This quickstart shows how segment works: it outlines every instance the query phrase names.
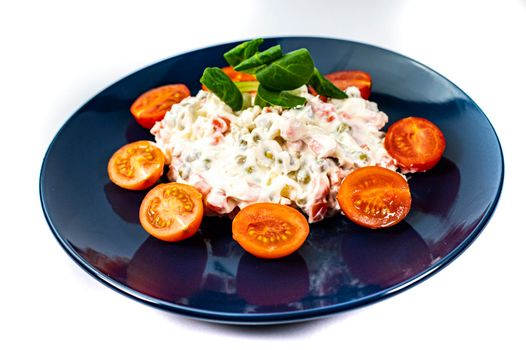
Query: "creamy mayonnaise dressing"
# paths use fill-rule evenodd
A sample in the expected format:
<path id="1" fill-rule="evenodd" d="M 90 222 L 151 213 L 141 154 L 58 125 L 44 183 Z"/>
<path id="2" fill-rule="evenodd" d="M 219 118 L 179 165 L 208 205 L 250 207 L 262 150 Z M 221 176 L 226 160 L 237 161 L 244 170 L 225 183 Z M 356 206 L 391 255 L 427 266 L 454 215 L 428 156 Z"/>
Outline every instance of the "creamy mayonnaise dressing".
<path id="1" fill-rule="evenodd" d="M 194 97 L 189 97 L 172 107 L 161 122 L 157 122 L 151 131 L 155 136 L 156 142 L 170 160 L 169 180 L 194 185 L 203 194 L 209 214 L 231 214 L 237 207 L 242 208 L 254 202 L 272 202 L 295 206 L 307 214 L 310 222 L 318 221 L 337 212 L 339 208 L 336 196 L 342 180 L 354 169 L 369 165 L 378 165 L 396 171 L 395 161 L 388 155 L 383 145 L 384 132 L 378 131 L 386 124 L 388 117 L 378 109 L 375 103 L 361 98 L 358 89 L 351 87 L 346 90 L 349 98 L 341 100 L 331 99 L 327 103 L 308 93 L 306 87 L 294 91 L 308 100 L 305 106 L 286 110 L 279 107 L 250 107 L 236 113 L 211 92 L 201 91 Z"/>

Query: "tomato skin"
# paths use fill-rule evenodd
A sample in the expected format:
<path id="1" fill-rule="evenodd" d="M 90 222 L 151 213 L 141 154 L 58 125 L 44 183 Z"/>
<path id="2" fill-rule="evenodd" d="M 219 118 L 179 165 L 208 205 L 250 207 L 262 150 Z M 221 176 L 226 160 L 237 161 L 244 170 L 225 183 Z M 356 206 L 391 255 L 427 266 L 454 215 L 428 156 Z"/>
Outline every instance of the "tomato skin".
<path id="1" fill-rule="evenodd" d="M 131 190 L 143 190 L 150 187 L 159 180 L 163 173 L 164 169 L 165 156 L 159 148 L 153 143 L 149 141 L 142 140 L 127 144 L 123 146 L 113 154 L 108 163 L 107 170 L 110 180 L 115 184 L 120 187 Z"/>
<path id="2" fill-rule="evenodd" d="M 337 87 L 342 90 L 344 90 L 351 86 L 355 86 L 359 89 L 362 98 L 367 99 L 370 97 L 372 82 L 371 76 L 367 73 L 363 71 L 355 70 L 345 70 L 343 71 L 339 71 L 327 74 L 326 78 L 330 81 Z"/>
<path id="3" fill-rule="evenodd" d="M 409 172 L 422 172 L 430 169 L 436 165 L 441 158 L 445 150 L 446 144 L 445 137 L 439 128 L 427 119 L 418 117 L 407 117 L 396 122 L 389 127 L 385 137 L 384 144 L 386 150 L 397 162 L 400 167 Z"/>
<path id="4" fill-rule="evenodd" d="M 169 84 L 148 90 L 137 98 L 131 106 L 130 111 L 138 123 L 144 128 L 151 129 L 156 122 L 162 120 L 167 112 L 171 109 L 172 105 L 178 103 L 191 94 L 187 86 L 183 84 Z"/>
<path id="5" fill-rule="evenodd" d="M 325 77 L 341 90 L 345 91 L 344 90 L 351 86 L 354 86 L 360 90 L 361 97 L 367 100 L 370 96 L 372 84 L 371 76 L 367 73 L 363 71 L 355 70 L 345 70 L 343 71 L 339 71 L 327 74 Z M 311 87 L 309 85 L 309 92 L 313 95 L 318 96 L 317 92 Z M 323 101 L 327 101 L 326 97 L 322 96 L 320 97 Z"/>
<path id="6" fill-rule="evenodd" d="M 192 236 L 198 231 L 203 217 L 203 209 L 202 196 L 199 191 L 192 186 L 174 182 L 158 185 L 148 192 L 141 204 L 139 212 L 140 223 L 145 230 L 153 236 L 163 241 L 172 242 L 183 240 Z"/>
<path id="7" fill-rule="evenodd" d="M 340 206 L 345 215 L 352 221 L 359 225 L 373 229 L 393 226 L 405 218 L 409 212 L 411 205 L 411 195 L 407 181 L 399 174 L 391 170 L 377 166 L 368 166 L 353 171 L 345 178 L 338 192 L 337 199 Z"/>
<path id="8" fill-rule="evenodd" d="M 367 99 L 369 98 L 371 93 L 372 81 L 371 76 L 367 73 L 363 71 L 355 70 L 345 70 L 330 73 L 324 76 L 341 90 L 345 91 L 348 87 L 353 86 L 359 89 L 362 98 Z M 309 85 L 309 92 L 313 95 L 318 96 L 317 92 L 311 87 Z M 319 97 L 324 101 L 328 99 L 323 96 Z"/>
<path id="9" fill-rule="evenodd" d="M 237 214 L 232 223 L 233 239 L 237 241 L 246 251 L 257 257 L 270 259 L 283 257 L 291 254 L 298 249 L 299 249 L 309 234 L 309 225 L 305 217 L 298 211 L 291 207 L 274 203 L 255 203 L 244 208 Z"/>
<path id="10" fill-rule="evenodd" d="M 255 75 L 243 72 L 239 72 L 234 70 L 235 69 L 231 66 L 227 66 L 220 69 L 234 82 L 248 82 L 257 81 Z M 208 90 L 205 85 L 202 84 L 202 90 L 207 91 L 209 91 Z"/>

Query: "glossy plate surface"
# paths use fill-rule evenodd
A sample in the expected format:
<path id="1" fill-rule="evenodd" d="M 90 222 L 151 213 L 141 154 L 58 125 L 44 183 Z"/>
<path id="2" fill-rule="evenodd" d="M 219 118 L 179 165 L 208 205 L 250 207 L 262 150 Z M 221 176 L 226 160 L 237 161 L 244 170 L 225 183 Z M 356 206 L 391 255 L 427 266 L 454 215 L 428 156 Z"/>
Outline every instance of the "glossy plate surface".
<path id="1" fill-rule="evenodd" d="M 253 258 L 231 239 L 231 222 L 225 218 L 205 218 L 200 231 L 193 239 L 169 245 L 149 236 L 138 223 L 138 208 L 145 193 L 123 190 L 110 183 L 106 171 L 107 162 L 115 150 L 127 143 L 140 139 L 152 139 L 148 132 L 136 123 L 129 112 L 130 104 L 145 90 L 168 83 L 186 83 L 194 95 L 200 88 L 199 77 L 206 66 L 225 66 L 222 54 L 237 43 L 226 44 L 182 54 L 138 71 L 110 86 L 81 107 L 63 126 L 48 149 L 41 169 L 40 192 L 44 213 L 53 233 L 70 256 L 88 272 L 107 285 L 137 300 L 187 316 L 218 322 L 253 324 L 291 322 L 319 317 L 364 305 L 393 295 L 422 280 L 450 262 L 466 248 L 482 230 L 494 210 L 500 194 L 504 172 L 502 152 L 496 134 L 485 115 L 468 96 L 448 80 L 421 64 L 401 55 L 365 44 L 333 39 L 292 37 L 266 39 L 264 47 L 280 44 L 285 52 L 304 47 L 308 48 L 322 74 L 347 68 L 368 71 L 373 79 L 372 99 L 390 118 L 390 123 L 406 116 L 415 115 L 427 118 L 439 126 L 447 139 L 447 147 L 443 158 L 435 168 L 426 173 L 412 175 L 409 181 L 413 198 L 413 208 L 405 221 L 390 229 L 373 231 L 358 227 L 342 216 L 311 225 L 311 234 L 301 249 L 290 257 L 271 261 Z"/>

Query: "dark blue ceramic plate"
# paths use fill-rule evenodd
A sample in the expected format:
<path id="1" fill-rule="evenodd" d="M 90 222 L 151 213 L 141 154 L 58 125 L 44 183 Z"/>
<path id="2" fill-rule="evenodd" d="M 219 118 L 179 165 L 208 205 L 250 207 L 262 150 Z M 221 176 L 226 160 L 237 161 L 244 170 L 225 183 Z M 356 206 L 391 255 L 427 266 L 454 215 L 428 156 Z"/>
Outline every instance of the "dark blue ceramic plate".
<path id="1" fill-rule="evenodd" d="M 471 244 L 487 223 L 498 201 L 503 180 L 503 158 L 497 137 L 489 121 L 473 101 L 450 81 L 423 65 L 399 54 L 365 44 L 333 39 L 294 37 L 265 39 L 265 47 L 280 44 L 285 52 L 304 47 L 309 49 L 319 69 L 324 73 L 345 69 L 357 69 L 369 72 L 373 79 L 372 100 L 395 121 L 410 114 L 425 117 L 438 125 L 445 135 L 448 144 L 443 159 L 430 172 L 411 175 L 410 183 L 414 206 L 405 221 L 390 229 L 373 231 L 356 226 L 341 215 L 310 226 L 311 234 L 302 248 L 287 258 L 269 261 L 257 259 L 246 253 L 231 238 L 231 224 L 227 218 L 205 218 L 200 231 L 193 239 L 170 245 L 150 237 L 138 224 L 138 208 L 145 193 L 123 190 L 110 183 L 106 171 L 108 159 L 122 145 L 140 139 L 151 139 L 149 133 L 137 125 L 128 110 L 136 96 L 149 89 L 166 83 L 183 82 L 195 93 L 200 89 L 199 77 L 206 66 L 225 66 L 222 54 L 237 43 L 221 45 L 183 54 L 143 69 L 119 81 L 98 94 L 77 111 L 60 130 L 51 144 L 43 162 L 40 181 L 40 195 L 45 216 L 56 238 L 73 259 L 89 273 L 108 286 L 139 301 L 183 315 L 211 321 L 242 324 L 283 323 L 315 318 L 365 305 L 396 294 L 421 281 L 449 263 Z"/>

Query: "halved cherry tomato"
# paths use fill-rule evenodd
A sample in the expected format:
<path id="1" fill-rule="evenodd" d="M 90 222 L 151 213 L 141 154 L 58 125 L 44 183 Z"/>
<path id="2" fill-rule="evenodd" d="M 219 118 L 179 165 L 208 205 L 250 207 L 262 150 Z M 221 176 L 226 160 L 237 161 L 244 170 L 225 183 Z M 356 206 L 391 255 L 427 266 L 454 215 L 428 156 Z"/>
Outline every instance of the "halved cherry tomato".
<path id="1" fill-rule="evenodd" d="M 225 72 L 228 77 L 234 82 L 250 82 L 257 81 L 255 75 L 243 72 L 239 72 L 234 70 L 235 69 L 231 66 L 227 66 L 222 68 L 222 71 Z M 207 86 L 202 85 L 202 90 L 208 91 L 209 90 L 205 87 Z M 246 91 L 249 92 L 253 92 L 251 91 Z M 255 92 L 256 90 L 252 91 Z"/>
<path id="2" fill-rule="evenodd" d="M 372 84 L 371 76 L 367 73 L 363 71 L 355 70 L 346 70 L 344 71 L 339 71 L 331 73 L 326 75 L 326 78 L 339 88 L 343 90 L 351 86 L 357 87 L 360 91 L 361 97 L 367 100 L 370 96 Z"/>
<path id="3" fill-rule="evenodd" d="M 130 111 L 139 124 L 145 128 L 151 129 L 156 122 L 163 119 L 167 111 L 169 111 L 173 104 L 178 103 L 191 94 L 187 86 L 183 84 L 171 84 L 155 88 L 148 91 L 139 96 L 131 106 Z"/>
<path id="4" fill-rule="evenodd" d="M 359 89 L 362 98 L 367 99 L 370 97 L 372 83 L 371 76 L 367 73 L 362 71 L 356 70 L 345 70 L 343 71 L 339 71 L 328 74 L 324 76 L 330 81 L 337 87 L 342 90 L 344 90 L 351 86 L 355 86 Z M 317 95 L 314 89 L 309 86 L 309 90 L 312 95 Z"/>
<path id="5" fill-rule="evenodd" d="M 446 142 L 443 134 L 439 128 L 427 119 L 416 117 L 407 117 L 396 122 L 389 127 L 384 141 L 384 145 L 387 151 L 397 162 L 402 169 L 412 172 L 426 171 L 436 165 L 442 156 L 446 146 Z"/>
<path id="6" fill-rule="evenodd" d="M 203 217 L 203 210 L 202 195 L 193 186 L 172 182 L 170 183 L 160 184 L 150 190 L 142 202 L 140 208 L 139 216 L 142 227 L 153 236 L 161 240 L 172 242 L 179 241 L 193 236 L 199 228 Z"/>
<path id="7" fill-rule="evenodd" d="M 155 146 L 152 142 L 143 140 L 134 142 L 126 145 L 117 150 L 109 160 L 107 169 L 110 180 L 119 187 L 132 190 L 143 190 L 152 186 L 163 174 L 165 158 L 161 150 Z"/>
<path id="8" fill-rule="evenodd" d="M 235 217 L 232 224 L 233 239 L 237 241 L 244 249 L 255 256 L 262 258 L 279 258 L 289 255 L 301 247 L 309 233 L 309 225 L 306 219 L 300 212 L 293 208 L 283 205 L 272 203 L 256 203 L 243 208 Z"/>
<path id="9" fill-rule="evenodd" d="M 370 166 L 357 169 L 350 173 L 344 180 L 338 192 L 337 199 L 340 206 L 346 216 L 356 224 L 370 228 L 380 228 L 392 226 L 399 222 L 407 216 L 411 206 L 411 195 L 407 181 L 399 174 L 391 170 L 377 166 Z"/>

